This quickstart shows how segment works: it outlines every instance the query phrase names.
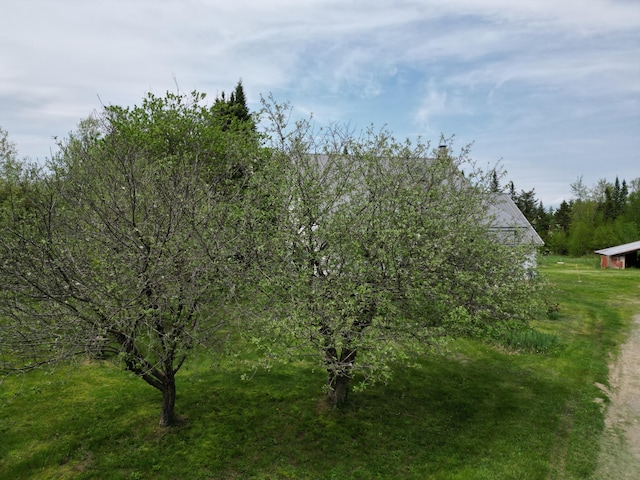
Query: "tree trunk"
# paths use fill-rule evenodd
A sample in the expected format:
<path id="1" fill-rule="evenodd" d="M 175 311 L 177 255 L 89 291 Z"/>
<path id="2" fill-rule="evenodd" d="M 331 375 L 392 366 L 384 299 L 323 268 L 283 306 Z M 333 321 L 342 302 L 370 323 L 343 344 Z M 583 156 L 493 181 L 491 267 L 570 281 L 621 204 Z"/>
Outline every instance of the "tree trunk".
<path id="1" fill-rule="evenodd" d="M 327 365 L 328 379 L 328 396 L 331 407 L 336 408 L 342 407 L 346 403 L 348 394 L 352 370 L 357 354 L 357 348 L 351 348 L 344 346 L 338 356 L 337 350 L 333 347 L 327 348 L 325 352 Z"/>
<path id="2" fill-rule="evenodd" d="M 332 408 L 340 408 L 346 403 L 349 391 L 350 375 L 343 373 L 332 373 L 329 374 L 328 387 L 328 396 L 330 404 Z"/>
<path id="3" fill-rule="evenodd" d="M 162 410 L 159 425 L 163 427 L 168 427 L 174 424 L 175 420 L 175 410 L 176 390 L 175 379 L 172 375 L 163 385 L 162 392 Z"/>

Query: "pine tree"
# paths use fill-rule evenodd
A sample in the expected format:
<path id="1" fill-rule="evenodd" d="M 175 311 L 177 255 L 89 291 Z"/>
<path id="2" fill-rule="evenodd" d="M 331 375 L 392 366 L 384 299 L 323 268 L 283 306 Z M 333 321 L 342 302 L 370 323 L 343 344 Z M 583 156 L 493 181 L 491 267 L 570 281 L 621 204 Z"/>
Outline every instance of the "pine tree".
<path id="1" fill-rule="evenodd" d="M 571 222 L 572 212 L 572 203 L 568 203 L 567 201 L 563 200 L 559 208 L 555 211 L 554 218 L 554 222 L 556 227 L 562 231 L 567 232 L 569 228 Z"/>
<path id="2" fill-rule="evenodd" d="M 232 108 L 232 113 L 239 121 L 244 122 L 248 122 L 251 118 L 247 105 L 246 98 L 241 79 L 237 85 L 235 89 L 234 93 L 231 94 L 230 102 L 229 102 Z"/>
<path id="3" fill-rule="evenodd" d="M 500 193 L 502 190 L 502 186 L 501 188 L 500 183 L 497 172 L 494 169 L 491 175 L 490 188 L 491 192 L 496 193 Z M 513 183 L 510 184 L 513 185 Z"/>
<path id="4" fill-rule="evenodd" d="M 247 105 L 246 98 L 241 79 L 227 100 L 225 92 L 221 92 L 220 97 L 216 98 L 213 108 L 221 118 L 224 131 L 230 130 L 243 131 L 255 131 L 255 125 Z"/>

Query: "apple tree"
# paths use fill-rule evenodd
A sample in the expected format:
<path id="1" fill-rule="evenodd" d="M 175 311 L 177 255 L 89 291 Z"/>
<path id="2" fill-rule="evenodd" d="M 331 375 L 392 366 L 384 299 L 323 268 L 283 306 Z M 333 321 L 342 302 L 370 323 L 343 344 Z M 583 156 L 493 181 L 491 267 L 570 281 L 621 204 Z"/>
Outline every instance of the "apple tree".
<path id="1" fill-rule="evenodd" d="M 433 150 L 425 143 L 398 142 L 386 131 L 369 130 L 359 137 L 339 126 L 320 129 L 306 119 L 288 127 L 288 107 L 265 102 L 265 118 L 270 120 L 271 159 L 258 186 L 268 190 L 272 215 L 269 235 L 261 235 L 264 255 L 257 282 L 268 301 L 260 326 L 267 333 L 252 339 L 271 358 L 311 355 L 327 373 L 326 389 L 331 406 L 343 405 L 354 380 L 359 388 L 371 382 L 388 380 L 393 366 L 412 362 L 412 355 L 460 335 L 481 335 L 514 322 L 526 322 L 536 304 L 535 283 L 525 279 L 526 250 L 516 246 L 503 245 L 491 230 L 491 173 L 476 169 L 465 147 L 458 156 L 451 155 L 451 142 Z"/>
<path id="2" fill-rule="evenodd" d="M 244 221 L 237 202 L 259 152 L 257 139 L 252 128 L 228 130 L 228 116 L 221 116 L 217 105 L 207 106 L 203 95 L 195 92 L 190 95 L 168 93 L 164 98 L 149 94 L 139 107 L 108 106 L 88 119 L 60 145 L 60 149 L 35 182 L 31 214 L 12 223 L 0 237 L 0 274 L 3 279 L 0 310 L 7 323 L 1 334 L 3 369 L 24 369 L 84 355 L 116 355 L 123 365 L 162 393 L 161 425 L 168 426 L 175 422 L 176 375 L 194 347 L 210 342 L 217 327 L 223 320 L 218 311 L 237 281 L 236 255 Z"/>

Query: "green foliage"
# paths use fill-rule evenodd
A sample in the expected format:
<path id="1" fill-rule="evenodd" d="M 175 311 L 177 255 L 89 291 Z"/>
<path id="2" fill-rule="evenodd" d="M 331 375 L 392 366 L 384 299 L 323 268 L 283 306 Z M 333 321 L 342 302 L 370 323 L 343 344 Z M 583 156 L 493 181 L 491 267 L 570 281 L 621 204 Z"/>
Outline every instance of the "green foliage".
<path id="1" fill-rule="evenodd" d="M 30 205 L 30 194 L 34 187 L 32 180 L 33 180 L 34 168 L 19 160 L 16 146 L 13 142 L 9 140 L 8 133 L 0 127 L 0 227 L 10 226 L 17 219 L 26 215 Z"/>
<path id="2" fill-rule="evenodd" d="M 176 374 L 194 345 L 207 342 L 217 323 L 216 310 L 238 281 L 232 260 L 238 249 L 238 234 L 244 226 L 236 207 L 251 164 L 257 160 L 258 142 L 257 135 L 227 131 L 218 107 L 201 105 L 205 95 L 194 92 L 190 96 L 169 93 L 162 98 L 149 94 L 138 107 L 108 106 L 103 113 L 83 121 L 37 180 L 38 188 L 32 196 L 33 214 L 12 224 L 0 241 L 0 273 L 5 281 L 0 297 L 0 311 L 9 319 L 2 338 L 2 349 L 10 348 L 10 358 L 22 361 L 19 370 L 83 354 L 102 355 L 105 344 L 116 350 L 125 367 L 164 394 L 163 424 L 172 423 Z"/>
<path id="3" fill-rule="evenodd" d="M 5 181 L 12 179 L 16 179 L 20 177 L 21 166 L 18 161 L 18 154 L 15 143 L 9 140 L 8 133 L 0 127 L 0 177 Z"/>
<path id="4" fill-rule="evenodd" d="M 214 107 L 217 112 L 223 117 L 223 128 L 226 130 L 242 130 L 248 132 L 255 129 L 255 125 L 249 111 L 243 86 L 240 80 L 235 89 L 227 100 L 223 91 L 221 97 L 216 99 Z"/>
<path id="5" fill-rule="evenodd" d="M 548 353 L 558 345 L 558 339 L 556 335 L 540 332 L 531 328 L 523 329 L 510 330 L 504 333 L 499 339 L 500 343 L 512 349 L 528 351 L 536 353 Z"/>
<path id="6" fill-rule="evenodd" d="M 341 404 L 346 398 L 345 386 L 355 374 L 362 378 L 361 384 L 388 380 L 392 362 L 410 362 L 411 352 L 441 344 L 446 338 L 475 334 L 487 324 L 500 325 L 505 319 L 526 321 L 535 301 L 536 283 L 524 280 L 525 250 L 499 244 L 489 231 L 491 220 L 486 212 L 491 199 L 490 174 L 475 170 L 465 148 L 457 158 L 421 143 L 397 142 L 388 132 L 368 130 L 360 137 L 337 127 L 319 130 L 309 121 L 298 122 L 291 130 L 282 120 L 287 116 L 284 107 L 266 104 L 266 115 L 272 122 L 272 158 L 257 186 L 271 202 L 274 214 L 271 235 L 264 235 L 263 256 L 256 261 L 265 275 L 258 281 L 269 303 L 279 307 L 268 312 L 270 319 L 259 326 L 267 331 L 264 349 L 270 352 L 273 341 L 293 346 L 290 355 L 312 353 L 328 375 L 328 393 L 333 404 Z M 461 173 L 464 163 L 467 175 Z"/>
<path id="7" fill-rule="evenodd" d="M 633 180 L 630 188 L 625 179 L 620 182 L 617 176 L 615 182 L 611 183 L 602 178 L 591 190 L 582 182 L 582 178 L 572 185 L 572 190 L 576 198 L 568 202 L 563 201 L 559 208 L 553 213 L 548 236 L 544 237 L 550 251 L 557 254 L 568 254 L 574 256 L 589 254 L 595 250 L 621 244 L 637 241 L 640 235 L 640 220 L 638 202 L 638 182 Z"/>
<path id="8" fill-rule="evenodd" d="M 542 202 L 536 199 L 535 194 L 535 188 L 528 191 L 522 190 L 518 193 L 515 188 L 515 184 L 512 181 L 508 183 L 508 194 L 519 209 L 545 243 L 549 243 L 550 229 L 553 219 L 552 210 L 547 211 Z M 502 191 L 498 183 L 491 186 L 494 191 Z"/>
<path id="9" fill-rule="evenodd" d="M 580 177 L 571 187 L 575 198 L 561 203 L 558 209 L 545 211 L 541 201 L 535 200 L 535 190 L 516 192 L 512 181 L 509 185 L 509 192 L 513 200 L 541 237 L 545 241 L 547 250 L 556 254 L 578 256 L 591 253 L 595 250 L 607 247 L 636 241 L 640 236 L 640 206 L 638 192 L 639 183 L 636 178 L 629 187 L 625 179 L 621 183 L 617 176 L 613 184 L 602 179 L 591 189 L 586 186 Z"/>
<path id="10" fill-rule="evenodd" d="M 256 166 L 258 141 L 253 120 L 247 109 L 241 83 L 239 83 L 235 93 L 227 102 L 223 96 L 210 105 L 205 105 L 206 94 L 193 91 L 190 95 L 167 93 L 163 98 L 148 93 L 141 106 L 132 108 L 115 106 L 105 107 L 105 118 L 109 124 L 103 134 L 126 139 L 126 144 L 153 158 L 176 159 L 187 157 L 201 162 L 206 169 L 207 180 L 217 181 L 221 178 L 236 179 L 251 171 Z M 249 145 L 253 148 L 253 153 L 246 150 Z"/>

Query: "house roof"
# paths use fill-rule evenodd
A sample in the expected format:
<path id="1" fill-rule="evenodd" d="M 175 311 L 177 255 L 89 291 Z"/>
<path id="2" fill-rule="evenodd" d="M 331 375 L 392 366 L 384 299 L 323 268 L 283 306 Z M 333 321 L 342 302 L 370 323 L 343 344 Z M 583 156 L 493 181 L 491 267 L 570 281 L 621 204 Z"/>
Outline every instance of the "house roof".
<path id="1" fill-rule="evenodd" d="M 528 244 L 536 246 L 543 246 L 544 242 L 508 194 L 504 193 L 496 193 L 491 195 L 487 212 L 490 219 L 490 229 L 497 234 L 498 239 L 503 243 L 512 245 L 521 244 Z M 330 156 L 325 154 L 312 154 L 320 165 L 324 166 L 328 163 Z M 464 173 L 461 176 L 452 180 L 458 182 L 464 182 Z M 433 158 L 426 158 L 428 163 L 436 160 Z"/>
<path id="2" fill-rule="evenodd" d="M 610 256 L 619 255 L 635 251 L 640 250 L 640 240 L 635 242 L 629 243 L 594 251 L 595 253 L 606 256 Z"/>
<path id="3" fill-rule="evenodd" d="M 508 236 L 519 237 L 513 241 L 520 244 L 529 243 L 538 246 L 544 245 L 544 242 L 511 198 L 507 193 L 499 193 L 494 196 L 493 195 L 489 209 L 489 214 L 492 219 L 491 229 L 499 233 L 504 240 L 509 241 Z"/>

